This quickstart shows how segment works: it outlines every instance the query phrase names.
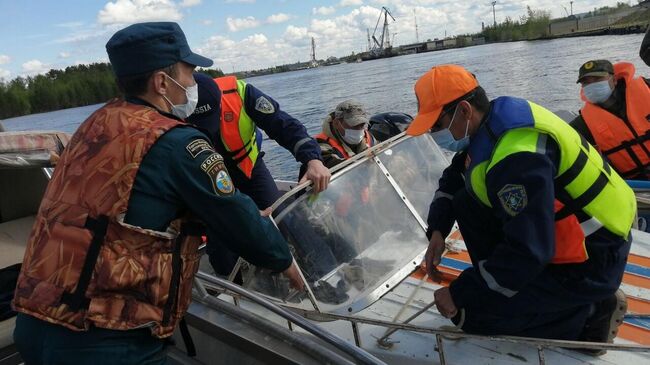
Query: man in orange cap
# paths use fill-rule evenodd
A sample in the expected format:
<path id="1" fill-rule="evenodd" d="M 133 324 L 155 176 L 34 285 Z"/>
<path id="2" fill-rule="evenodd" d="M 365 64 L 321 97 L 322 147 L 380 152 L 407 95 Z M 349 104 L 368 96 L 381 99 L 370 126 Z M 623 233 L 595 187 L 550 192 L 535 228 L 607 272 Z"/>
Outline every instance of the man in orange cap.
<path id="1" fill-rule="evenodd" d="M 619 289 L 630 246 L 630 231 L 636 208 L 633 192 L 600 155 L 565 122 L 541 106 L 519 98 L 503 97 L 490 101 L 472 73 L 457 65 L 441 65 L 433 68 L 418 80 L 414 87 L 420 111 L 406 133 L 417 136 L 430 130 L 440 147 L 459 152 L 442 176 L 429 213 L 427 235 L 431 241 L 424 260 L 430 276 L 436 277 L 444 247 L 444 240 L 457 220 L 473 264 L 447 287 L 440 288 L 434 294 L 438 310 L 466 332 L 490 335 L 510 335 L 604 342 L 612 341 L 626 309 L 625 297 Z"/>

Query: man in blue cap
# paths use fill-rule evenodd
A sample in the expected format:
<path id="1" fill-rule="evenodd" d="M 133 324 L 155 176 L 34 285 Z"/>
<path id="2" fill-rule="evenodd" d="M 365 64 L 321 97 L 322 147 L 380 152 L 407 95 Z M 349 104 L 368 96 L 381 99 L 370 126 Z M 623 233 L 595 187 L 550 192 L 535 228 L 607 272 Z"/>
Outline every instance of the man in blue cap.
<path id="1" fill-rule="evenodd" d="M 197 99 L 197 87 L 192 76 L 195 66 L 209 67 L 213 62 L 192 52 L 178 23 L 137 23 L 117 32 L 106 45 L 117 81 L 125 96 L 123 100 L 110 101 L 87 119 L 75 133 L 61 157 L 41 204 L 28 244 L 13 303 L 18 314 L 14 336 L 16 345 L 26 364 L 71 363 L 92 364 L 165 364 L 164 339 L 170 336 L 191 301 L 192 278 L 198 269 L 200 257 L 198 250 L 205 225 L 221 236 L 230 249 L 254 264 L 287 274 L 292 286 L 302 290 L 302 282 L 285 241 L 267 217 L 262 217 L 252 200 L 235 189 L 220 154 L 215 151 L 206 136 L 182 121 L 195 110 Z"/>
<path id="2" fill-rule="evenodd" d="M 302 123 L 281 109 L 277 102 L 254 86 L 232 76 L 227 76 L 214 79 L 204 74 L 195 73 L 194 78 L 198 86 L 198 104 L 194 112 L 187 121 L 207 131 L 218 153 L 224 156 L 224 162 L 229 171 L 235 186 L 243 193 L 251 197 L 260 210 L 267 210 L 281 195 L 276 186 L 273 178 L 263 160 L 261 128 L 268 136 L 294 155 L 297 161 L 301 162 L 305 172 L 301 181 L 312 180 L 315 193 L 326 189 L 331 175 L 329 171 L 323 164 L 319 145 L 308 133 Z M 207 251 L 212 265 L 216 272 L 222 275 L 229 275 L 236 263 L 238 255 L 227 249 L 222 242 L 220 236 L 208 230 L 208 242 Z"/>

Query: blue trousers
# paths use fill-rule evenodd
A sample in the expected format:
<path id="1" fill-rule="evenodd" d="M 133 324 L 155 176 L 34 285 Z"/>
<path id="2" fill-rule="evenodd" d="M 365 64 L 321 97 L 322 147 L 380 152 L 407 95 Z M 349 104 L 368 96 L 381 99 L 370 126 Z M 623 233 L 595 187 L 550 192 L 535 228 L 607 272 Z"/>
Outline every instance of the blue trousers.
<path id="1" fill-rule="evenodd" d="M 588 237 L 589 262 L 583 264 L 549 265 L 526 287 L 510 298 L 487 288 L 476 293 L 476 300 L 464 306 L 465 316 L 462 328 L 465 332 L 486 335 L 506 335 L 573 340 L 577 340 L 581 333 L 587 318 L 595 309 L 595 303 L 612 295 L 621 283 L 610 272 L 622 272 L 630 245 L 629 241 L 608 233 L 604 228 Z M 478 262 L 489 258 L 495 247 L 503 241 L 502 224 L 489 209 L 479 204 L 463 188 L 453 199 L 454 212 L 470 256 L 473 267 L 466 269 L 478 273 Z M 462 319 L 458 316 L 452 320 L 457 324 Z M 608 280 L 598 276 L 612 276 Z"/>
<path id="2" fill-rule="evenodd" d="M 16 327 L 14 333 L 14 341 L 26 365 L 157 365 L 163 365 L 167 363 L 167 358 L 164 348 L 164 340 L 153 337 L 149 329 L 122 331 L 110 330 L 92 327 L 89 331 L 79 332 L 70 330 L 62 326 L 49 323 L 25 314 L 19 313 L 16 320 Z"/>

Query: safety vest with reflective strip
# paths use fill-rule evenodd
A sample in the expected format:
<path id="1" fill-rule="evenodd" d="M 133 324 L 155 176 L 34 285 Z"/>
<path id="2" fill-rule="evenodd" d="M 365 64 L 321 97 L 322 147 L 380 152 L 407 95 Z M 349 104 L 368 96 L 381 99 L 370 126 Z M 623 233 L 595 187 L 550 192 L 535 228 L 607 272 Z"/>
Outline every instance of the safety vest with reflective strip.
<path id="1" fill-rule="evenodd" d="M 221 91 L 221 105 L 220 134 L 222 142 L 226 149 L 228 157 L 233 160 L 246 177 L 250 178 L 255 164 L 259 154 L 259 150 L 256 140 L 256 127 L 253 121 L 247 114 L 245 110 L 245 97 L 246 83 L 233 76 L 226 76 L 214 79 Z"/>
<path id="2" fill-rule="evenodd" d="M 341 144 L 335 139 L 330 137 L 324 133 L 320 133 L 314 137 L 318 143 L 325 143 L 331 146 L 341 158 L 346 159 L 350 158 L 349 154 Z M 365 136 L 366 145 L 369 147 L 372 147 L 374 143 L 374 139 L 367 129 L 364 134 Z"/>
<path id="3" fill-rule="evenodd" d="M 486 186 L 486 176 L 490 169 L 512 154 L 522 152 L 545 153 L 546 139 L 551 138 L 559 145 L 560 156 L 557 174 L 554 178 L 555 188 L 555 241 L 556 249 L 552 263 L 574 263 L 583 262 L 588 258 L 584 238 L 604 227 L 617 236 L 628 237 L 636 211 L 636 201 L 633 192 L 621 177 L 612 170 L 596 149 L 560 118 L 544 108 L 526 100 L 508 97 L 494 99 L 489 116 L 473 139 L 468 152 L 470 163 L 466 173 L 466 186 L 473 196 L 484 205 L 491 207 Z"/>
<path id="4" fill-rule="evenodd" d="M 650 109 L 650 88 L 642 77 L 634 78 L 635 66 L 625 62 L 614 64 L 615 79 L 625 80 L 626 90 L 625 100 L 627 118 L 624 120 L 597 105 L 587 102 L 581 110 L 581 114 L 596 143 L 604 156 L 608 159 L 616 170 L 625 178 L 650 177 Z"/>

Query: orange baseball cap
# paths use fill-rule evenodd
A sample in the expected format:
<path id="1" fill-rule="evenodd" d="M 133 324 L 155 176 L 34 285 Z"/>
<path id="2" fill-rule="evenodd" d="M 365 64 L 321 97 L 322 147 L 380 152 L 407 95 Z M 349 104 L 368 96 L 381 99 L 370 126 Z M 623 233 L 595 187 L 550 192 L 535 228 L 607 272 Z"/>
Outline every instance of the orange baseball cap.
<path id="1" fill-rule="evenodd" d="M 454 101 L 467 94 L 479 86 L 478 82 L 475 77 L 471 73 L 461 66 L 448 64 L 434 67 L 421 77 L 416 83 L 414 88 L 416 96 L 418 100 L 418 113 L 415 118 L 406 131 L 407 134 L 414 136 L 420 135 L 432 128 L 439 118 L 444 106 Z"/>

